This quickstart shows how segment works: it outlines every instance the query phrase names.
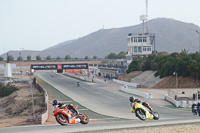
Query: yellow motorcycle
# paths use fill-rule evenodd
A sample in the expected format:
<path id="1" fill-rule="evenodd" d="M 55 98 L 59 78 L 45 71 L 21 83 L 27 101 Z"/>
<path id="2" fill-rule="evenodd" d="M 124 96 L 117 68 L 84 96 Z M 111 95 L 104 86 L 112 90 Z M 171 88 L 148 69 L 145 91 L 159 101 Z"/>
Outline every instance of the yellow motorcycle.
<path id="1" fill-rule="evenodd" d="M 153 111 L 151 107 L 146 102 L 142 103 L 135 102 L 131 104 L 132 108 L 131 109 L 132 113 L 135 113 L 136 117 L 140 118 L 139 119 L 144 121 L 144 120 L 148 119 L 152 119 L 157 120 L 159 119 L 159 115 L 158 112 Z"/>

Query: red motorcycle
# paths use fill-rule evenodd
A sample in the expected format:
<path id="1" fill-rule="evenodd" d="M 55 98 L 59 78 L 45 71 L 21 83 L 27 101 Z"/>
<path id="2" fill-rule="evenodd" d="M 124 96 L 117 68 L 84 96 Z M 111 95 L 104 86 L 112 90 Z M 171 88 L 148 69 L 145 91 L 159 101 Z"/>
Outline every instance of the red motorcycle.
<path id="1" fill-rule="evenodd" d="M 55 99 L 52 104 L 53 104 L 53 114 L 55 117 L 57 122 L 62 125 L 75 124 L 80 124 L 78 123 L 84 124 L 88 124 L 89 120 L 88 116 L 82 113 L 77 112 L 79 111 L 74 111 L 78 109 L 78 106 L 73 106 L 73 108 L 70 108 L 66 105 L 62 103 L 58 103 L 57 99 L 56 101 Z"/>

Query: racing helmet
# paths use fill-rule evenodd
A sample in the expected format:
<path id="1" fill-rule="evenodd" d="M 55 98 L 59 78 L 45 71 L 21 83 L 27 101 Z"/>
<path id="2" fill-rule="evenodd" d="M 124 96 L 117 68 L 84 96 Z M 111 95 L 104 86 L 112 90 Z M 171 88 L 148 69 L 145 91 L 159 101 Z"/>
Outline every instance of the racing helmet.
<path id="1" fill-rule="evenodd" d="M 68 106 L 69 108 L 73 108 L 73 104 L 69 104 Z"/>
<path id="2" fill-rule="evenodd" d="M 55 105 L 58 105 L 58 101 L 56 99 L 52 102 L 53 106 Z"/>
<path id="3" fill-rule="evenodd" d="M 150 105 L 146 102 L 144 102 L 142 103 L 146 106 L 148 106 Z"/>
<path id="4" fill-rule="evenodd" d="M 129 100 L 132 104 L 135 100 L 135 99 L 132 95 L 129 99 Z"/>

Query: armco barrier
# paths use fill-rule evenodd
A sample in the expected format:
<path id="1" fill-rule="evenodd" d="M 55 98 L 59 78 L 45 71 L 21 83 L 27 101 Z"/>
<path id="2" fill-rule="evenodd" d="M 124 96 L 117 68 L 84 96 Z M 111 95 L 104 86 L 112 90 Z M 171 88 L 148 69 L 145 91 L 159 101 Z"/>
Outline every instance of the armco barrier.
<path id="1" fill-rule="evenodd" d="M 146 99 L 151 98 L 153 97 L 152 93 L 148 93 L 136 90 L 132 89 L 129 89 L 127 85 L 123 85 L 125 86 L 121 87 L 121 91 L 132 94 L 143 97 L 144 98 L 148 98 Z"/>
<path id="2" fill-rule="evenodd" d="M 124 84 L 122 85 L 126 84 L 126 85 L 138 88 L 142 87 L 141 86 L 140 84 L 127 82 L 115 79 L 113 79 L 113 82 L 121 84 Z"/>
<path id="3" fill-rule="evenodd" d="M 37 83 L 35 78 L 34 77 L 33 83 L 38 90 L 44 94 L 44 98 L 45 102 L 46 112 L 41 115 L 41 124 L 43 124 L 48 118 L 48 94 L 46 90 L 40 85 Z"/>

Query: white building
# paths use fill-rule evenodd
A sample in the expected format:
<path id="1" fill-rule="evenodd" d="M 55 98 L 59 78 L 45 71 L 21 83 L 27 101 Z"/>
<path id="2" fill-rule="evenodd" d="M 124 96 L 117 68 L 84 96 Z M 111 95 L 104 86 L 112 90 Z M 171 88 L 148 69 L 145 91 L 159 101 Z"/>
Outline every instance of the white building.
<path id="1" fill-rule="evenodd" d="M 130 33 L 127 38 L 128 46 L 127 45 L 128 49 L 128 52 L 126 56 L 127 56 L 127 64 L 130 64 L 134 58 L 134 57 L 138 55 L 141 56 L 146 56 L 153 53 L 155 50 L 155 34 L 150 33 L 140 34 L 134 34 Z"/>

